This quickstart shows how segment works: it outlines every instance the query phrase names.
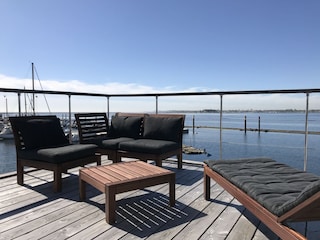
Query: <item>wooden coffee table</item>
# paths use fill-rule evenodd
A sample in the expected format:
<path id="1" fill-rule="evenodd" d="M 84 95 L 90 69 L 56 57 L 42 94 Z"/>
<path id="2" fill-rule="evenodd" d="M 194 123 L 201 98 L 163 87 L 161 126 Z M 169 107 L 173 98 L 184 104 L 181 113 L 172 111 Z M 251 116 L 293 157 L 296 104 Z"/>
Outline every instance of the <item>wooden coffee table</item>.
<path id="1" fill-rule="evenodd" d="M 111 224 L 115 222 L 116 216 L 115 217 L 116 203 L 115 196 L 116 194 L 133 190 L 140 189 L 164 183 L 169 183 L 169 202 L 170 206 L 174 206 L 175 202 L 175 173 L 169 170 L 146 163 L 142 161 L 133 161 L 129 162 L 114 163 L 109 165 L 85 168 L 80 170 L 79 177 L 80 201 L 84 200 L 86 196 L 86 182 L 105 194 L 105 205 L 106 221 Z"/>

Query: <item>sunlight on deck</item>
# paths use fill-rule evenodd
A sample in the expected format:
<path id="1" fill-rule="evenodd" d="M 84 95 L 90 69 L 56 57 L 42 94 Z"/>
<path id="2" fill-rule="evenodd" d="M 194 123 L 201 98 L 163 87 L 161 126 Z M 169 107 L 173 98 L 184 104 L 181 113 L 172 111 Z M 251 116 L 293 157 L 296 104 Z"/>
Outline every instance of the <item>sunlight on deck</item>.
<path id="1" fill-rule="evenodd" d="M 63 176 L 63 189 L 61 193 L 52 193 L 52 173 L 44 170 L 34 171 L 25 174 L 25 186 L 17 185 L 15 176 L 0 179 L 0 239 L 93 239 L 138 239 L 142 238 L 155 239 L 278 239 L 271 231 L 217 184 L 212 183 L 210 201 L 206 201 L 203 196 L 203 170 L 201 164 L 184 164 L 182 169 L 177 169 L 174 161 L 164 161 L 164 167 L 176 172 L 176 204 L 173 208 L 168 206 L 168 184 L 163 184 L 154 186 L 145 189 L 118 194 L 117 199 L 116 223 L 112 225 L 107 224 L 105 220 L 105 196 L 99 191 L 88 185 L 87 190 L 87 199 L 83 202 L 79 201 L 78 174 L 78 168 L 73 169 Z M 303 223 L 294 225 L 296 229 L 303 232 L 307 226 L 308 239 L 316 239 L 320 237 L 319 222 L 307 224 Z M 102 164 L 110 164 L 105 159 Z"/>

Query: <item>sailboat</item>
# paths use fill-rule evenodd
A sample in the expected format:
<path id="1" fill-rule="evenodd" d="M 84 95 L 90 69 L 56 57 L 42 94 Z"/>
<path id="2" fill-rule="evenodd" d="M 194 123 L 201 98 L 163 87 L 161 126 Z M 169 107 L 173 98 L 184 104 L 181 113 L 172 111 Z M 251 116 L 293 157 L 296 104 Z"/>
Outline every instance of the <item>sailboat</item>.
<path id="1" fill-rule="evenodd" d="M 6 101 L 6 115 L 7 115 L 3 124 L 3 127 L 0 132 L 0 139 L 12 139 L 14 138 L 12 130 L 8 117 L 8 106 Z M 35 98 L 34 91 L 32 94 L 31 108 L 32 106 L 32 114 L 35 115 Z M 33 91 L 35 90 L 34 85 L 34 72 L 35 68 L 34 67 L 34 63 L 32 63 L 32 89 Z M 27 107 L 26 109 L 26 116 L 27 114 Z M 7 102 L 7 99 L 6 100 Z"/>
<path id="2" fill-rule="evenodd" d="M 8 109 L 7 109 L 6 110 L 7 120 L 4 124 L 0 132 L 0 140 L 3 139 L 12 139 L 14 138 L 12 130 L 10 123 L 8 119 Z M 73 125 L 71 128 L 67 125 L 71 123 L 66 124 L 66 125 L 62 123 L 63 124 L 61 124 L 64 130 L 66 136 L 71 139 L 72 140 L 71 141 L 75 142 L 79 141 L 78 131 Z M 33 62 L 32 65 L 32 90 L 33 90 L 31 99 L 30 104 L 32 111 L 31 115 L 35 115 L 35 94 L 34 92 L 35 88 L 34 81 L 35 73 L 38 74 L 37 73 Z M 27 115 L 27 106 L 26 97 L 25 100 L 25 115 Z M 49 111 L 50 113 L 50 109 L 46 98 L 44 94 L 45 100 Z M 71 132 L 71 138 L 69 136 Z M 38 79 L 39 79 L 38 75 L 37 75 Z M 7 105 L 6 103 L 6 109 Z"/>
<path id="3" fill-rule="evenodd" d="M 8 110 L 7 97 L 6 100 L 6 116 L 1 120 L 1 124 L 0 139 L 13 139 L 13 134 L 10 123 L 8 119 Z"/>
<path id="4" fill-rule="evenodd" d="M 0 139 L 13 139 L 13 134 L 12 129 L 10 124 L 5 124 L 0 133 Z"/>

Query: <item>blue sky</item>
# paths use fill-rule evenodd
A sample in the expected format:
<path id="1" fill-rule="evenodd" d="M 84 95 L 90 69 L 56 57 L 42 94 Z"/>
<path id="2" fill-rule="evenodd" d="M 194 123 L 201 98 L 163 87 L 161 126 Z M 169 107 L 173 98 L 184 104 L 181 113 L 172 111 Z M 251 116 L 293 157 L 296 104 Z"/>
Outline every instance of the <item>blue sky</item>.
<path id="1" fill-rule="evenodd" d="M 12 87 L 17 88 L 30 87 L 30 63 L 35 62 L 44 89 L 54 90 L 88 91 L 110 93 L 131 93 L 201 91 L 319 88 L 320 64 L 320 1 L 316 0 L 232 0 L 122 0 L 80 0 L 57 0 L 53 1 L 33 0 L 24 1 L 12 0 L 0 0 L 1 13 L 0 18 L 0 87 Z"/>

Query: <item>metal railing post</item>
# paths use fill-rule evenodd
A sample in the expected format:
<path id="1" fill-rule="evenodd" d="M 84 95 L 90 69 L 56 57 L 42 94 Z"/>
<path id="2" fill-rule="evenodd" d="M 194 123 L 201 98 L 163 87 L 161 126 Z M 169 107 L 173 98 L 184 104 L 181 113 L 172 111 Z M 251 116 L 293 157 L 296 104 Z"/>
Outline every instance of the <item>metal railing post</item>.
<path id="1" fill-rule="evenodd" d="M 223 95 L 220 95 L 220 142 L 219 147 L 220 161 L 222 158 L 222 119 L 223 103 Z"/>
<path id="2" fill-rule="evenodd" d="M 107 117 L 109 122 L 110 116 L 110 104 L 109 106 L 110 102 L 110 98 L 111 97 L 107 96 Z"/>
<path id="3" fill-rule="evenodd" d="M 69 107 L 69 142 L 72 143 L 72 129 L 71 114 L 71 94 L 68 95 Z"/>
<path id="4" fill-rule="evenodd" d="M 22 93 L 18 92 L 18 115 L 21 116 L 21 94 Z"/>
<path id="5" fill-rule="evenodd" d="M 156 114 L 158 114 L 158 95 L 154 96 L 156 97 Z"/>
<path id="6" fill-rule="evenodd" d="M 309 104 L 309 93 L 306 93 L 306 104 L 305 121 L 305 133 L 304 150 L 304 171 L 308 170 L 307 169 L 307 165 L 308 155 L 307 157 L 308 151 L 308 120 Z"/>

